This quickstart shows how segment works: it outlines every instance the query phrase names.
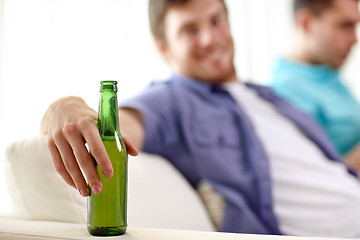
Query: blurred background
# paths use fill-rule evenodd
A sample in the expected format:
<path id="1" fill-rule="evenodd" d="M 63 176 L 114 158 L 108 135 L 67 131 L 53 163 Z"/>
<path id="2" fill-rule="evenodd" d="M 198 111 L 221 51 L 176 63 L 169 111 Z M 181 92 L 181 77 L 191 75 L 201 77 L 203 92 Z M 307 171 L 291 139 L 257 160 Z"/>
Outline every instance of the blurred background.
<path id="1" fill-rule="evenodd" d="M 169 74 L 167 67 L 155 50 L 148 26 L 147 0 L 0 0 L 0 193 L 0 211 L 9 208 L 10 202 L 6 193 L 3 162 L 6 147 L 12 142 L 39 135 L 39 126 L 42 116 L 50 103 L 63 96 L 74 95 L 83 97 L 92 108 L 97 109 L 99 97 L 99 82 L 106 79 L 117 80 L 119 89 L 118 95 L 119 101 L 137 94 L 152 81 L 165 79 Z M 285 51 L 291 41 L 293 26 L 291 8 L 291 0 L 227 0 L 236 50 L 235 63 L 239 76 L 243 80 L 266 84 L 274 59 Z M 347 82 L 356 97 L 360 98 L 360 50 L 356 46 L 343 70 Z"/>

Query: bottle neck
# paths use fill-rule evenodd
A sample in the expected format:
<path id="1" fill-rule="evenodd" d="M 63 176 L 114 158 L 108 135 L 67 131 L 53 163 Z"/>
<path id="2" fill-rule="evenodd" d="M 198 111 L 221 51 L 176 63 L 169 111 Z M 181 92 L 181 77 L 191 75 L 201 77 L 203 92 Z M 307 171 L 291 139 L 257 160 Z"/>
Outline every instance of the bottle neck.
<path id="1" fill-rule="evenodd" d="M 118 125 L 118 109 L 117 98 L 116 87 L 110 87 L 107 85 L 104 89 L 102 84 L 100 99 L 98 115 L 98 126 L 100 135 L 103 140 L 114 137 L 119 132 Z"/>

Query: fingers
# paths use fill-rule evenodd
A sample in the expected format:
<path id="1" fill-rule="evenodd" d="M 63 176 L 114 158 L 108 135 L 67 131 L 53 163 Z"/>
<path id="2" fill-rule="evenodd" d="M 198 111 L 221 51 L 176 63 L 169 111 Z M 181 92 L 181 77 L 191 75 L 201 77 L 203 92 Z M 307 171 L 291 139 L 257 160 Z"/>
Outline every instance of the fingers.
<path id="1" fill-rule="evenodd" d="M 126 145 L 127 153 L 133 156 L 137 156 L 139 153 L 138 149 L 135 146 L 131 141 L 129 137 L 126 135 L 122 133 L 122 135 L 125 145 Z"/>
<path id="2" fill-rule="evenodd" d="M 82 196 L 88 196 L 88 190 L 87 186 L 86 181 L 81 171 L 78 163 L 74 155 L 73 149 L 64 135 L 63 132 L 58 132 L 54 134 L 53 138 L 56 148 L 55 150 L 52 150 L 52 155 L 55 167 L 58 172 L 68 184 L 71 181 L 74 183 L 76 190 L 77 188 Z M 89 164 L 93 165 L 90 161 Z M 71 180 L 69 180 L 70 176 Z"/>
<path id="3" fill-rule="evenodd" d="M 111 163 L 101 139 L 96 125 L 90 120 L 82 120 L 76 124 L 66 124 L 61 131 L 57 131 L 50 138 L 48 142 L 48 146 L 56 169 L 66 183 L 78 189 L 82 196 L 88 196 L 89 193 L 86 180 L 94 193 L 97 194 L 101 192 L 103 188 L 93 160 L 85 145 L 87 141 L 90 150 L 96 160 L 99 167 L 105 176 L 109 178 L 113 175 L 113 171 Z"/>
<path id="4" fill-rule="evenodd" d="M 88 191 L 86 183 L 84 184 L 85 179 L 81 171 L 82 170 L 87 180 L 88 184 L 91 188 L 94 193 L 97 194 L 102 191 L 102 185 L 100 179 L 93 161 L 88 151 L 85 146 L 85 140 L 82 135 L 79 131 L 79 126 L 73 124 L 69 124 L 64 127 L 63 132 L 70 149 L 73 152 L 68 152 L 67 158 L 62 157 L 66 168 L 69 172 L 77 187 L 82 195 L 87 193 Z M 63 148 L 64 153 L 67 150 L 65 144 Z M 100 140 L 100 145 L 102 145 L 101 138 Z M 97 127 L 93 131 L 97 131 Z M 105 153 L 106 155 L 106 151 L 104 148 Z M 110 165 L 111 168 L 111 162 Z"/>
<path id="5" fill-rule="evenodd" d="M 75 187 L 83 197 L 89 195 L 88 184 L 96 195 L 101 192 L 103 187 L 94 162 L 93 157 L 104 176 L 110 179 L 113 175 L 113 170 L 112 165 L 102 141 L 97 127 L 93 120 L 89 119 L 83 119 L 75 123 L 69 123 L 64 125 L 63 129 L 56 132 L 49 138 L 48 145 L 54 165 L 57 171 L 68 185 Z M 128 153 L 134 156 L 138 155 L 138 151 L 134 145 L 125 134 L 123 137 Z M 92 157 L 85 145 L 87 143 L 93 158 Z"/>
<path id="6" fill-rule="evenodd" d="M 48 143 L 48 147 L 56 170 L 61 176 L 65 181 L 66 183 L 75 188 L 76 188 L 75 184 L 70 175 L 67 171 L 63 163 L 59 152 L 57 148 L 53 139 L 51 138 L 49 138 Z"/>
<path id="7" fill-rule="evenodd" d="M 102 142 L 102 140 L 99 134 L 97 126 L 88 121 L 80 122 L 81 126 L 81 133 L 88 145 L 91 153 L 95 159 L 101 171 L 104 175 L 105 177 L 110 178 L 111 178 L 113 174 L 113 170 L 112 165 L 105 148 Z"/>

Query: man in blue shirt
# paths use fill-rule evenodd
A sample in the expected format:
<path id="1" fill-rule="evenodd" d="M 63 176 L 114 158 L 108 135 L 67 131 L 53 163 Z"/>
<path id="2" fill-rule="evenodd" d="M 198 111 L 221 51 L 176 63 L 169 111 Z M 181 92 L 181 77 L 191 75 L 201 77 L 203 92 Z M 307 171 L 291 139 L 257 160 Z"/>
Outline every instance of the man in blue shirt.
<path id="1" fill-rule="evenodd" d="M 129 137 L 133 144 L 126 140 L 129 154 L 137 155 L 136 148 L 165 157 L 196 187 L 204 183 L 209 184 L 225 203 L 219 230 L 230 232 L 316 236 L 339 236 L 360 237 L 360 223 L 357 214 L 360 210 L 360 184 L 357 178 L 348 172 L 340 157 L 318 125 L 307 115 L 298 111 L 268 88 L 240 82 L 237 78 L 233 62 L 234 48 L 224 0 L 149 0 L 150 24 L 157 48 L 170 65 L 174 73 L 168 81 L 152 85 L 140 95 L 121 104 L 119 109 L 121 132 Z M 96 112 L 87 106 L 82 99 L 75 97 L 65 97 L 53 103 L 45 114 L 41 126 L 42 133 L 49 135 L 49 148 L 56 168 L 65 181 L 79 190 L 81 195 L 88 196 L 86 179 L 95 195 L 102 191 L 102 186 L 86 147 L 87 143 L 103 174 L 110 178 L 112 174 L 112 168 L 96 127 Z"/>
<path id="2" fill-rule="evenodd" d="M 271 78 L 271 85 L 276 92 L 313 116 L 323 127 L 335 147 L 346 160 L 348 164 L 356 170 L 360 170 L 360 105 L 351 92 L 344 84 L 340 75 L 339 70 L 344 63 L 353 45 L 357 42 L 356 31 L 356 26 L 360 18 L 358 0 L 295 0 L 293 4 L 296 28 L 294 44 L 286 57 L 277 60 Z"/>

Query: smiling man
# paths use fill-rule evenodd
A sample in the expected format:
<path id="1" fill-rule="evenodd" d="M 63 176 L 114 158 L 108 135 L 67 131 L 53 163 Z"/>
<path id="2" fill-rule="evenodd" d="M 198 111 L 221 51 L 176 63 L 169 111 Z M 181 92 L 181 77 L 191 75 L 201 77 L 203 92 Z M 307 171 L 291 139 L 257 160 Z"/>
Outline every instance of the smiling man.
<path id="1" fill-rule="evenodd" d="M 360 183 L 356 177 L 348 173 L 347 169 L 319 126 L 309 116 L 298 111 L 268 88 L 240 82 L 237 77 L 233 62 L 234 48 L 225 3 L 221 0 L 149 0 L 150 24 L 157 48 L 173 70 L 173 74 L 168 81 L 154 84 L 138 96 L 121 103 L 119 110 L 121 128 L 138 149 L 163 156 L 171 162 L 187 179 L 195 187 L 207 185 L 225 202 L 219 227 L 219 231 L 264 234 L 286 234 L 290 235 L 360 237 Z M 56 168 L 65 181 L 79 190 L 80 194 L 88 196 L 85 178 L 95 193 L 102 191 L 102 186 L 86 147 L 86 142 L 105 176 L 111 177 L 112 169 L 96 128 L 96 112 L 88 107 L 82 99 L 74 97 L 61 98 L 50 106 L 42 121 L 42 133 L 49 135 L 49 148 Z M 134 146 L 127 141 L 129 153 L 136 154 Z"/>
<path id="2" fill-rule="evenodd" d="M 192 2 L 190 8 L 185 5 L 174 8 L 169 8 L 163 19 L 163 23 L 153 21 L 151 27 L 153 34 L 159 37 L 155 39 L 157 47 L 175 71 L 187 76 L 206 82 L 212 82 L 216 83 L 227 82 L 236 80 L 235 69 L 233 63 L 234 47 L 233 40 L 231 35 L 225 7 L 220 3 L 221 7 L 200 2 Z M 156 15 L 159 10 L 154 7 L 150 9 L 150 14 Z M 162 36 L 159 27 L 164 25 Z M 197 19 L 193 18 L 197 15 Z"/>
<path id="3" fill-rule="evenodd" d="M 345 85 L 339 70 L 345 62 L 352 48 L 357 41 L 356 27 L 360 19 L 358 0 L 295 0 L 293 6 L 296 29 L 292 46 L 288 54 L 276 62 L 272 75 L 272 85 L 275 91 L 305 111 L 309 113 L 321 124 L 334 145 L 345 158 L 349 166 L 360 172 L 360 105 L 349 89 Z"/>

